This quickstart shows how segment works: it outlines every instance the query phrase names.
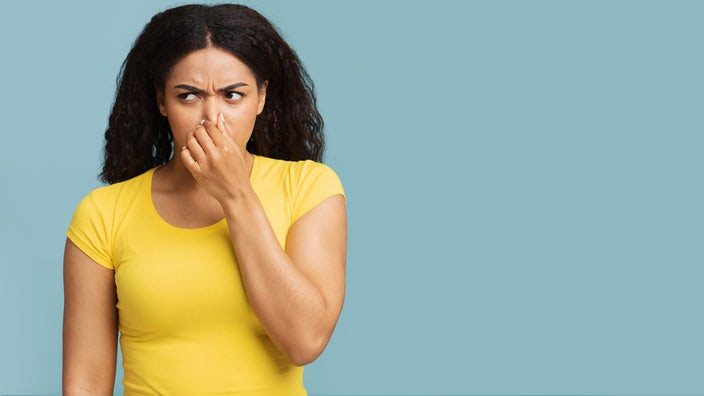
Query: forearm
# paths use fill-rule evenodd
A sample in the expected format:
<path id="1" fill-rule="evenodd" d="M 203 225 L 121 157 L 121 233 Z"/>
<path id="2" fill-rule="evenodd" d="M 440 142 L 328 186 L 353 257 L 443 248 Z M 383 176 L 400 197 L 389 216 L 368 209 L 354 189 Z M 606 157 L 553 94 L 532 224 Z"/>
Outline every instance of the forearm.
<path id="1" fill-rule="evenodd" d="M 248 298 L 260 322 L 274 343 L 287 354 L 292 362 L 301 365 L 310 360 L 310 355 L 318 349 L 323 337 L 323 329 L 319 326 L 324 322 L 326 306 L 322 293 L 291 260 L 279 243 L 256 193 L 250 189 L 223 205 L 243 281 Z"/>

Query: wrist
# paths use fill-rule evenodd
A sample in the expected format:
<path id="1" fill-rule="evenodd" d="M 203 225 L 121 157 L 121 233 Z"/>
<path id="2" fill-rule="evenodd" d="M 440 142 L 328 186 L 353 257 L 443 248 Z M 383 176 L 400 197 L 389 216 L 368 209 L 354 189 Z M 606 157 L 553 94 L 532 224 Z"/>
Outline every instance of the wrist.
<path id="1" fill-rule="evenodd" d="M 237 214 L 249 211 L 256 207 L 259 202 L 258 197 L 253 189 L 249 186 L 235 193 L 231 194 L 220 202 L 224 211 L 226 217 L 229 219 L 235 218 Z"/>

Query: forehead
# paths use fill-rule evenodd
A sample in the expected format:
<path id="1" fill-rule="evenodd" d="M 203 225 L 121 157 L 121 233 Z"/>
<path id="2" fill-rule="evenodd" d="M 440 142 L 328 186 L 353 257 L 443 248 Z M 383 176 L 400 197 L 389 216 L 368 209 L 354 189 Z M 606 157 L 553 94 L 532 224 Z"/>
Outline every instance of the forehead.
<path id="1" fill-rule="evenodd" d="M 168 78 L 171 81 L 181 81 L 194 83 L 203 85 L 213 82 L 220 83 L 234 81 L 255 81 L 254 75 L 247 65 L 229 52 L 218 48 L 211 47 L 192 52 L 175 64 Z"/>

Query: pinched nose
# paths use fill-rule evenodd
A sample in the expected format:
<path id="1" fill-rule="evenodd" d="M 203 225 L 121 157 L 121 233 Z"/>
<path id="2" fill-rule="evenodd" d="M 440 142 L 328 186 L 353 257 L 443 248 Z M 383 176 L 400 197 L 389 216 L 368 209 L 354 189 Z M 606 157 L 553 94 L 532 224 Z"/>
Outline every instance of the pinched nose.
<path id="1" fill-rule="evenodd" d="M 220 113 L 219 112 L 216 116 L 212 117 L 207 116 L 203 118 L 199 121 L 199 125 L 204 125 L 204 124 L 206 120 L 211 122 L 214 124 L 218 124 L 218 118 L 220 117 Z"/>
<path id="2" fill-rule="evenodd" d="M 212 100 L 206 100 L 203 109 L 202 119 L 210 121 L 217 124 L 217 118 L 222 109 L 220 107 L 220 103 L 216 103 L 218 102 L 212 98 L 207 98 Z"/>
<path id="3" fill-rule="evenodd" d="M 213 115 L 209 115 L 211 114 L 205 115 L 204 114 L 202 121 L 201 119 L 201 124 L 204 123 L 205 120 L 207 120 L 213 123 L 217 123 L 218 112 Z"/>

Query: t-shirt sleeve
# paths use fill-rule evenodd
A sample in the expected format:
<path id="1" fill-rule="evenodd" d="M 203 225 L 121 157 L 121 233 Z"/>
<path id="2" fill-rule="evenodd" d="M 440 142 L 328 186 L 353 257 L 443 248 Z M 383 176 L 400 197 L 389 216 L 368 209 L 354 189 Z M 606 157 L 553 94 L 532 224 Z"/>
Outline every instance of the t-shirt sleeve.
<path id="1" fill-rule="evenodd" d="M 298 180 L 296 192 L 294 196 L 292 224 L 310 210 L 327 198 L 336 194 L 341 194 L 346 201 L 345 193 L 340 179 L 334 170 L 325 164 L 309 160 L 298 162 L 297 178 Z"/>
<path id="2" fill-rule="evenodd" d="M 96 192 L 92 191 L 82 199 L 76 208 L 74 214 L 67 230 L 66 235 L 77 247 L 98 264 L 109 269 L 114 269 L 109 241 L 109 226 L 105 211 L 101 210 L 101 206 L 98 201 Z"/>

